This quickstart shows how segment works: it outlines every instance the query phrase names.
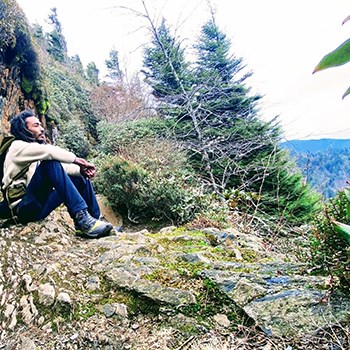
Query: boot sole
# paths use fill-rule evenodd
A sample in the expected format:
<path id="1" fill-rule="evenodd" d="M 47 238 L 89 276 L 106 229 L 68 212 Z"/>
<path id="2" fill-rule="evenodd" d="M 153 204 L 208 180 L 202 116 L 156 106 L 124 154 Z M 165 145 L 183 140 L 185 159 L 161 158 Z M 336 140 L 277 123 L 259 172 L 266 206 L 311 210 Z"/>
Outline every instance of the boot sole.
<path id="1" fill-rule="evenodd" d="M 76 236 L 83 238 L 94 239 L 96 239 L 108 236 L 113 228 L 113 226 L 111 225 L 107 225 L 104 230 L 96 234 L 91 234 L 85 233 L 81 231 L 76 231 Z"/>

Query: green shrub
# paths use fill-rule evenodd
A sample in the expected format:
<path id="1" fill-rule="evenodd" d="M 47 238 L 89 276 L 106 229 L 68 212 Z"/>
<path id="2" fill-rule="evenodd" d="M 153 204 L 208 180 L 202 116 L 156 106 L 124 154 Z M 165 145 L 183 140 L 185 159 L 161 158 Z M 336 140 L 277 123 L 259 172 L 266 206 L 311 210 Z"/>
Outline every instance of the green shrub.
<path id="1" fill-rule="evenodd" d="M 90 150 L 90 146 L 86 136 L 85 137 L 86 132 L 83 127 L 77 124 L 77 122 L 71 121 L 62 126 L 62 133 L 59 142 L 69 150 L 77 155 L 78 157 L 85 158 L 89 155 Z"/>
<path id="2" fill-rule="evenodd" d="M 333 282 L 341 288 L 343 288 L 348 291 L 350 287 L 350 247 L 344 238 L 337 232 L 333 222 L 335 220 L 349 225 L 350 223 L 347 213 L 348 201 L 344 191 L 340 191 L 337 196 L 329 200 L 329 201 L 326 205 L 324 215 L 315 223 L 314 233 L 310 240 L 312 257 L 311 258 L 311 264 L 315 267 L 316 271 L 329 275 L 333 278 Z"/>
<path id="3" fill-rule="evenodd" d="M 91 109 L 91 105 L 89 87 L 79 74 L 75 74 L 66 67 L 55 62 L 49 62 L 51 63 L 44 66 L 45 73 L 47 80 L 46 85 L 50 102 L 50 108 L 47 114 L 47 119 L 53 120 L 59 124 L 77 119 L 81 120 L 91 136 L 96 139 L 97 138 L 96 127 L 97 120 Z"/>
<path id="4" fill-rule="evenodd" d="M 139 165 L 117 157 L 108 157 L 103 163 L 95 182 L 97 191 L 105 196 L 113 208 L 134 223 L 142 223 L 153 221 L 180 223 L 190 220 L 201 208 L 200 202 L 201 195 L 200 191 L 191 186 L 191 177 L 173 173 L 171 174 L 162 173 L 152 174 Z"/>
<path id="5" fill-rule="evenodd" d="M 130 121 L 123 124 L 116 124 L 103 121 L 98 122 L 97 127 L 97 131 L 99 143 L 98 149 L 106 154 L 115 152 L 122 147 L 140 142 L 142 140 L 152 138 L 162 138 L 166 133 L 168 126 L 168 122 L 164 120 L 154 117 L 154 118 L 135 120 L 137 121 Z"/>

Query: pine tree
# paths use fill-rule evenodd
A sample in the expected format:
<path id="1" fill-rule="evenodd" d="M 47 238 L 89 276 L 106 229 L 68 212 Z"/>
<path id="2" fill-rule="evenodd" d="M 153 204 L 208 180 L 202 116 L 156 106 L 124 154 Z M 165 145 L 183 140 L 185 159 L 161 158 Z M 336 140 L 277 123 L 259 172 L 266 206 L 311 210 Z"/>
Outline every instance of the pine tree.
<path id="1" fill-rule="evenodd" d="M 176 38 L 170 34 L 170 30 L 166 23 L 165 19 L 163 19 L 159 28 L 153 27 L 153 38 L 150 47 L 147 47 L 144 51 L 144 65 L 145 69 L 143 72 L 146 77 L 146 81 L 153 89 L 153 94 L 159 98 L 176 103 L 180 103 L 181 98 L 177 99 L 177 96 L 183 95 L 185 86 L 188 81 L 189 74 L 188 69 L 188 63 L 185 62 L 184 51 Z"/>
<path id="2" fill-rule="evenodd" d="M 72 70 L 76 73 L 81 74 L 79 75 L 84 76 L 84 68 L 80 58 L 79 55 L 76 54 L 69 58 L 69 65 Z"/>
<path id="3" fill-rule="evenodd" d="M 67 59 L 67 46 L 66 41 L 63 34 L 61 24 L 58 19 L 57 12 L 57 8 L 52 8 L 48 18 L 53 26 L 53 30 L 49 33 L 47 35 L 48 42 L 48 46 L 47 50 L 57 61 L 61 62 L 65 62 Z"/>
<path id="4" fill-rule="evenodd" d="M 215 76 L 223 82 L 231 82 L 237 72 L 241 70 L 242 59 L 230 58 L 230 52 L 229 52 L 231 44 L 226 35 L 218 29 L 213 19 L 203 25 L 201 33 L 195 46 L 198 54 L 198 58 L 197 62 L 198 66 L 198 72 L 202 78 L 208 76 L 212 81 Z"/>
<path id="5" fill-rule="evenodd" d="M 108 75 L 107 76 L 114 82 L 118 82 L 122 77 L 122 73 L 120 69 L 118 51 L 114 49 L 110 51 L 109 55 L 109 59 L 105 61 L 106 66 L 108 71 Z"/>
<path id="6" fill-rule="evenodd" d="M 193 85 L 196 92 L 192 101 L 192 109 L 195 111 L 199 132 L 192 133 L 194 139 L 191 146 L 198 170 L 203 174 L 210 177 L 214 189 L 221 192 L 228 187 L 232 185 L 233 179 L 241 178 L 246 172 L 241 169 L 241 162 L 245 163 L 243 167 L 247 168 L 249 163 L 243 161 L 253 154 L 258 154 L 261 150 L 266 149 L 270 136 L 264 134 L 270 131 L 257 119 L 256 103 L 261 97 L 257 95 L 249 95 L 250 89 L 245 86 L 244 82 L 252 73 L 242 74 L 244 67 L 242 59 L 230 55 L 231 44 L 224 33 L 220 31 L 213 18 L 202 26 L 201 33 L 194 47 L 197 54 L 197 59 L 195 67 L 195 79 Z M 208 154 L 203 154 L 200 149 L 206 149 Z"/>
<path id="7" fill-rule="evenodd" d="M 205 128 L 207 143 L 212 145 L 214 151 L 210 152 L 212 171 L 217 182 L 221 181 L 222 189 L 241 189 L 248 193 L 256 193 L 258 198 L 254 210 L 271 214 L 283 219 L 284 214 L 290 221 L 297 220 L 303 221 L 312 211 L 319 197 L 303 184 L 301 173 L 294 171 L 295 167 L 288 156 L 278 147 L 282 133 L 276 121 L 264 122 L 259 118 L 257 104 L 261 96 L 250 94 L 250 89 L 245 84 L 246 79 L 251 76 L 251 72 L 244 73 L 244 67 L 242 58 L 236 58 L 230 54 L 231 44 L 224 33 L 219 30 L 214 17 L 202 27 L 201 34 L 195 47 L 198 55 L 196 74 L 198 78 L 199 94 L 196 102 L 200 107 L 201 119 L 209 126 Z"/>
<path id="8" fill-rule="evenodd" d="M 264 122 L 259 118 L 257 104 L 261 96 L 251 94 L 244 81 L 252 74 L 244 72 L 243 60 L 230 55 L 231 44 L 224 33 L 220 31 L 213 18 L 203 26 L 195 48 L 198 59 L 191 67 L 185 60 L 184 52 L 179 42 L 172 37 L 164 21 L 159 29 L 153 28 L 153 36 L 152 47 L 145 49 L 146 81 L 152 86 L 154 95 L 158 98 L 160 114 L 169 120 L 174 120 L 175 137 L 187 151 L 192 164 L 207 186 L 208 191 L 213 191 L 222 196 L 235 196 L 237 190 L 249 193 L 255 198 L 246 209 L 255 213 L 267 213 L 279 218 L 288 217 L 288 219 L 302 222 L 311 213 L 317 198 L 302 183 L 302 175 L 290 173 L 290 163 L 283 152 L 277 147 L 281 137 L 281 130 L 276 121 Z"/>
<path id="9" fill-rule="evenodd" d="M 203 25 L 201 33 L 195 46 L 197 57 L 195 78 L 197 78 L 196 84 L 200 92 L 197 96 L 197 104 L 202 106 L 201 113 L 205 113 L 205 121 L 213 123 L 213 126 L 230 126 L 238 118 L 250 118 L 256 115 L 255 105 L 257 101 L 262 97 L 257 95 L 249 95 L 250 89 L 244 85 L 245 80 L 251 75 L 251 72 L 243 74 L 244 67 L 242 58 L 237 58 L 230 54 L 231 45 L 230 41 L 224 33 L 220 31 L 215 22 L 214 18 Z"/>
<path id="10" fill-rule="evenodd" d="M 87 64 L 86 71 L 86 75 L 89 82 L 96 85 L 99 85 L 99 71 L 95 63 L 93 62 L 91 62 Z"/>
<path id="11" fill-rule="evenodd" d="M 47 39 L 45 36 L 45 34 L 42 26 L 37 23 L 34 23 L 32 27 L 33 35 L 37 41 L 43 49 L 47 50 L 48 44 Z"/>

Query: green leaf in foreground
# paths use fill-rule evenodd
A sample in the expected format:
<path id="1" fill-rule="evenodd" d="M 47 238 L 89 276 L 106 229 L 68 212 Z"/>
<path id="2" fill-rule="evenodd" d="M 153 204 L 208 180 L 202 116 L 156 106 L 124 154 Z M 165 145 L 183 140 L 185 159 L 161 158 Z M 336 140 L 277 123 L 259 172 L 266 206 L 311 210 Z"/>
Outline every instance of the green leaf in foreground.
<path id="1" fill-rule="evenodd" d="M 334 227 L 337 233 L 339 233 L 347 242 L 350 246 L 350 226 L 339 222 L 337 221 L 333 221 Z"/>
<path id="2" fill-rule="evenodd" d="M 343 99 L 350 94 L 350 86 L 345 92 L 342 97 L 342 99 Z"/>
<path id="3" fill-rule="evenodd" d="M 348 16 L 343 20 L 342 25 L 343 25 L 350 20 L 350 15 Z"/>
<path id="4" fill-rule="evenodd" d="M 347 218 L 350 222 L 350 188 L 345 188 L 343 192 L 344 192 L 347 202 L 346 209 L 346 211 Z"/>
<path id="5" fill-rule="evenodd" d="M 324 56 L 315 68 L 313 72 L 314 73 L 325 69 L 342 65 L 350 61 L 350 39 L 346 40 L 346 41 L 333 51 Z"/>
<path id="6" fill-rule="evenodd" d="M 343 190 L 346 198 L 349 203 L 350 203 L 350 188 L 346 188 Z"/>
<path id="7" fill-rule="evenodd" d="M 346 215 L 348 220 L 350 220 L 350 202 L 348 202 L 346 206 Z"/>

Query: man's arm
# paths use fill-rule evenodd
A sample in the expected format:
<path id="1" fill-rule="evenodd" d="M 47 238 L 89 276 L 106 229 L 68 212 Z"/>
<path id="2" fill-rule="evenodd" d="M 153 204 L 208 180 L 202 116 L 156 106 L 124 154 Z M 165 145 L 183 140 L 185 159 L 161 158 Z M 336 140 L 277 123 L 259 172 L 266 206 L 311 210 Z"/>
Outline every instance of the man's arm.
<path id="1" fill-rule="evenodd" d="M 85 159 L 76 157 L 73 163 L 78 165 L 80 167 L 80 171 L 81 175 L 89 179 L 94 177 L 96 174 L 96 168 L 93 164 L 86 161 Z"/>
<path id="2" fill-rule="evenodd" d="M 30 143 L 18 140 L 15 140 L 11 145 L 8 152 L 12 162 L 17 163 L 15 164 L 23 165 L 37 161 L 48 160 L 57 160 L 64 163 L 72 163 L 77 156 L 73 153 L 60 147 L 51 145 L 45 145 L 34 142 Z"/>

